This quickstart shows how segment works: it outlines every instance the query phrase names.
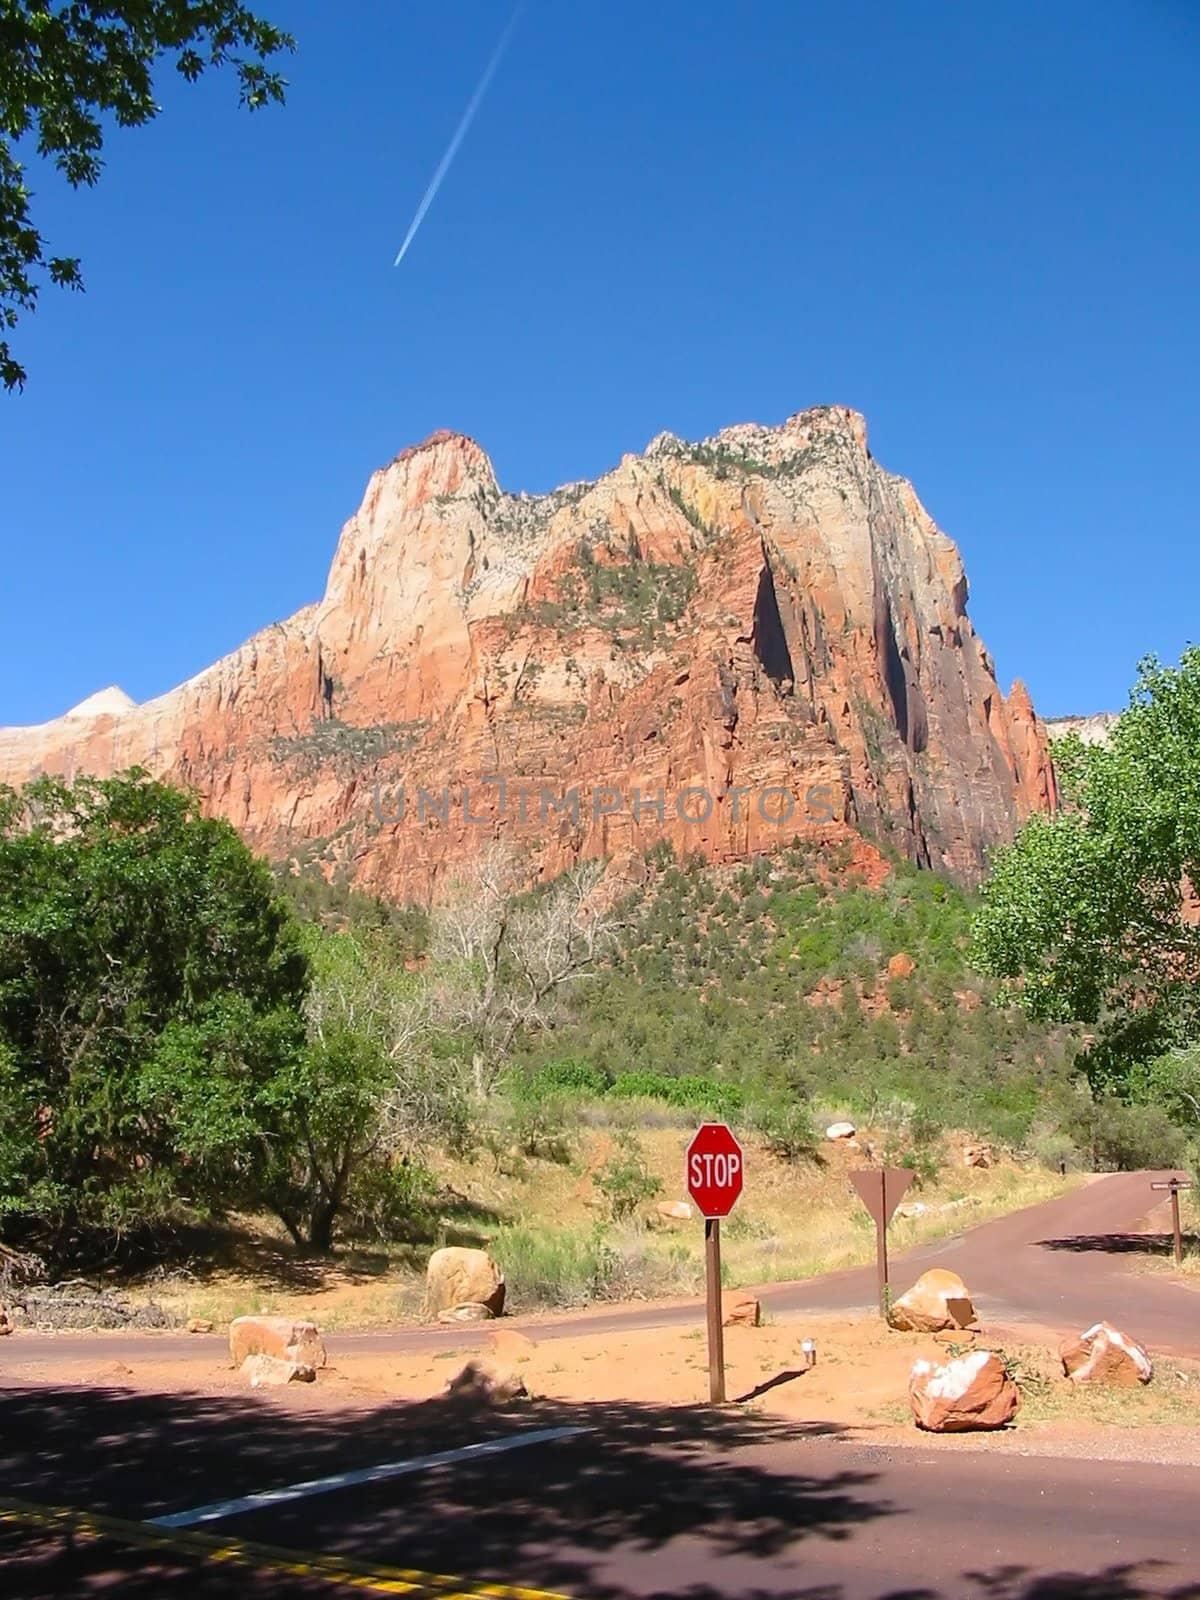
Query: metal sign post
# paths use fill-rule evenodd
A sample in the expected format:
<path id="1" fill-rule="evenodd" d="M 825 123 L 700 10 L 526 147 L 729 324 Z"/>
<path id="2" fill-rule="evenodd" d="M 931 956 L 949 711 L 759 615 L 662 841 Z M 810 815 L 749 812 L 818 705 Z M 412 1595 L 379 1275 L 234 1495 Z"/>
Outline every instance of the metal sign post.
<path id="1" fill-rule="evenodd" d="M 730 1129 L 722 1124 L 708 1123 L 699 1128 L 688 1147 L 686 1162 L 686 1181 L 689 1194 L 705 1219 L 706 1311 L 711 1404 L 720 1405 L 726 1401 L 721 1293 L 720 1241 L 720 1219 L 729 1214 L 742 1191 L 744 1178 L 744 1159 L 741 1147 Z"/>
<path id="2" fill-rule="evenodd" d="M 888 1224 L 904 1194 L 912 1183 L 914 1175 L 910 1169 L 873 1169 L 849 1174 L 851 1181 L 876 1223 L 878 1286 L 880 1311 L 886 1322 L 889 1308 L 889 1274 L 886 1233 Z"/>
<path id="3" fill-rule="evenodd" d="M 1172 1176 L 1169 1180 L 1152 1182 L 1150 1186 L 1152 1190 L 1169 1192 L 1171 1201 L 1174 1247 L 1174 1260 L 1177 1265 L 1181 1265 L 1183 1257 L 1182 1236 L 1180 1217 L 1179 1194 L 1181 1190 L 1189 1190 L 1193 1187 L 1192 1180 Z"/>

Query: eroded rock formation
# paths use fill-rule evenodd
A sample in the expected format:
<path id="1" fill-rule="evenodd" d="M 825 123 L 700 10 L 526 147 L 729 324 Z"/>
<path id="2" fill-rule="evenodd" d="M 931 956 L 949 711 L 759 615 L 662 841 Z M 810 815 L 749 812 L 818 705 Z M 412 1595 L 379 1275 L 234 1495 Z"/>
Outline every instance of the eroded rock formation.
<path id="1" fill-rule="evenodd" d="M 800 413 L 778 428 L 737 425 L 698 445 L 664 434 L 601 478 L 536 497 L 503 493 L 485 453 L 466 437 L 440 432 L 375 473 L 338 543 L 324 597 L 164 696 L 139 706 L 109 689 L 49 725 L 0 731 L 0 780 L 19 785 L 37 771 L 108 774 L 135 765 L 189 785 L 267 854 L 346 873 L 361 885 L 392 894 L 427 895 L 495 833 L 527 843 L 543 873 L 554 873 L 580 856 L 641 851 L 665 836 L 679 849 L 731 861 L 802 835 L 823 844 L 869 837 L 966 880 L 979 875 L 988 845 L 1010 838 L 1025 816 L 1055 800 L 1044 732 L 1021 684 L 1005 699 L 966 611 L 967 583 L 956 547 L 926 514 L 911 486 L 873 461 L 860 415 L 832 406 Z"/>

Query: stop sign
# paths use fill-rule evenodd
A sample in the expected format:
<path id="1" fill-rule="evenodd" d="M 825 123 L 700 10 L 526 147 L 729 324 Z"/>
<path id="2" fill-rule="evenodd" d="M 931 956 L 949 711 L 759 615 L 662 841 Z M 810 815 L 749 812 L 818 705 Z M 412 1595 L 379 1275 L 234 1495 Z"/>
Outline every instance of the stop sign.
<path id="1" fill-rule="evenodd" d="M 744 1163 L 741 1147 L 731 1131 L 725 1124 L 707 1123 L 700 1127 L 688 1147 L 686 1165 L 687 1187 L 693 1201 L 706 1220 L 728 1216 L 743 1189 Z"/>

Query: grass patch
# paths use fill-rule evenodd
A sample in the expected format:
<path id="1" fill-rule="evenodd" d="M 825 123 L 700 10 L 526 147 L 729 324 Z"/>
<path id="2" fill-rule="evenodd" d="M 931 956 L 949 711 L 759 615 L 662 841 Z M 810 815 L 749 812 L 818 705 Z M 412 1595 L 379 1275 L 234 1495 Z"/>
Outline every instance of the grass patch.
<path id="1" fill-rule="evenodd" d="M 636 1226 L 621 1229 L 548 1227 L 540 1229 L 522 1224 L 499 1229 L 490 1247 L 504 1270 L 509 1292 L 508 1308 L 514 1312 L 536 1309 L 570 1309 L 597 1302 L 655 1298 L 696 1292 L 701 1265 L 684 1246 L 663 1244 Z"/>
<path id="2" fill-rule="evenodd" d="M 1012 1345 L 997 1352 L 1014 1366 L 1022 1401 L 1018 1422 L 1043 1423 L 1065 1420 L 1126 1428 L 1185 1423 L 1195 1425 L 1200 1419 L 1200 1367 L 1156 1357 L 1152 1382 L 1131 1388 L 1069 1383 L 1054 1353 L 1035 1346 Z"/>

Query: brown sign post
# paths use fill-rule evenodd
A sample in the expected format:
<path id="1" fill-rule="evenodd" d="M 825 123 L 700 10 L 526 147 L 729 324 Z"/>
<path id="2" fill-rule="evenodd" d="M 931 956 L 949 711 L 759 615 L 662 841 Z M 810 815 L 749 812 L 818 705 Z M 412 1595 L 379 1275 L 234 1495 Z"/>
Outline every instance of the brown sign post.
<path id="1" fill-rule="evenodd" d="M 1151 1182 L 1152 1190 L 1169 1192 L 1171 1201 L 1174 1244 L 1174 1260 L 1177 1265 L 1182 1264 L 1183 1255 L 1179 1200 L 1180 1190 L 1190 1190 L 1193 1186 L 1191 1180 L 1172 1176 L 1169 1180 Z"/>
<path id="2" fill-rule="evenodd" d="M 882 1168 L 850 1173 L 850 1180 L 876 1223 L 878 1278 L 880 1311 L 886 1321 L 888 1314 L 889 1280 L 886 1233 L 888 1224 L 903 1196 L 913 1181 L 914 1173 L 908 1169 L 890 1169 Z"/>
<path id="3" fill-rule="evenodd" d="M 691 1198 L 705 1219 L 706 1261 L 706 1308 L 711 1404 L 720 1405 L 726 1402 L 720 1260 L 720 1219 L 728 1215 L 742 1192 L 744 1180 L 744 1156 L 740 1145 L 730 1129 L 722 1124 L 708 1123 L 701 1126 L 688 1146 L 686 1161 L 686 1183 Z"/>

